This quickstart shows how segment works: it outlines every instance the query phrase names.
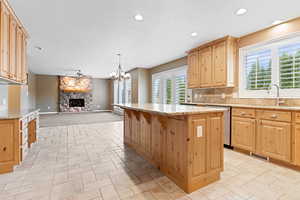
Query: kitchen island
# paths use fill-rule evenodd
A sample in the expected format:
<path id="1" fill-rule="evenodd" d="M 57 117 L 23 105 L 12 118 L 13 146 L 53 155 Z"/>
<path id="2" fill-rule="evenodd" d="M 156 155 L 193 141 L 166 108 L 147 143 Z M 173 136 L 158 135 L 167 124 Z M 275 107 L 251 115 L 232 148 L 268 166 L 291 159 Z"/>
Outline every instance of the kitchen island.
<path id="1" fill-rule="evenodd" d="M 154 165 L 186 192 L 190 193 L 200 188 L 220 179 L 220 174 L 223 169 L 224 158 L 223 147 L 224 122 L 223 113 L 225 109 L 219 108 L 178 105 L 154 104 L 118 104 L 118 106 L 124 109 L 124 143 L 128 146 L 132 148 L 143 157 Z"/>

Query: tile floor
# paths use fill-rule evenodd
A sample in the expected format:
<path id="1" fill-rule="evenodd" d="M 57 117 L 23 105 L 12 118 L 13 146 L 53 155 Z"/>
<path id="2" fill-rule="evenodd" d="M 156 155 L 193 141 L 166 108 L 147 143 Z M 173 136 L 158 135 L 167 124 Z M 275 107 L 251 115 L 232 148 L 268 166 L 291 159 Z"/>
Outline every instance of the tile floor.
<path id="1" fill-rule="evenodd" d="M 169 200 L 173 199 L 184 200 L 300 200 L 300 173 L 261 160 L 228 150 L 225 151 L 225 170 L 222 174 L 222 179 L 217 182 L 190 194 L 186 194 L 167 178 L 130 149 L 124 147 L 122 139 L 122 122 L 108 123 L 41 128 L 38 143 L 33 147 L 23 163 L 13 173 L 0 175 L 0 200 L 117 200 L 121 199 L 132 200 Z"/>

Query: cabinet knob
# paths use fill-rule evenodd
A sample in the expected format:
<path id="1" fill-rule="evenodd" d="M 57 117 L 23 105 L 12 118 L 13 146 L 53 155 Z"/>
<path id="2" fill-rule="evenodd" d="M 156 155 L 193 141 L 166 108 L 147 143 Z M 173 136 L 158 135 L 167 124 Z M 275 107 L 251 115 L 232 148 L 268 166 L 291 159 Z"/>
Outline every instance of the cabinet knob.
<path id="1" fill-rule="evenodd" d="M 3 149 L 4 153 L 7 149 L 7 147 L 4 147 Z"/>

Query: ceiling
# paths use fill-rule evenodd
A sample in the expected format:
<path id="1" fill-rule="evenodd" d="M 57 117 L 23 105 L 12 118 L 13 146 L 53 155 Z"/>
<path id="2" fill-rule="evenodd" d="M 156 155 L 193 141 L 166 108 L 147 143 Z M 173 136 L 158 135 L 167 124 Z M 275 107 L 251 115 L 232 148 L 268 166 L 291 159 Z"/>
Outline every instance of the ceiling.
<path id="1" fill-rule="evenodd" d="M 122 66 L 127 70 L 138 67 L 149 68 L 184 56 L 186 51 L 206 41 L 212 40 L 226 35 L 239 36 L 270 26 L 274 20 L 285 20 L 298 17 L 300 12 L 300 0 L 288 0 L 282 1 L 272 0 L 139 0 L 29 0 L 8 0 L 23 23 L 30 35 L 29 46 L 29 67 L 31 71 L 38 74 L 65 75 L 72 69 L 81 69 L 85 74 L 102 78 L 108 77 L 111 71 L 116 69 L 118 60 L 116 54 L 122 53 Z M 240 8 L 245 8 L 249 11 L 244 16 L 236 16 L 235 12 Z M 145 21 L 139 22 L 134 20 L 134 16 L 139 13 L 143 15 Z M 191 36 L 192 31 L 199 34 L 195 37 Z M 42 47 L 41 51 L 35 47 Z"/>

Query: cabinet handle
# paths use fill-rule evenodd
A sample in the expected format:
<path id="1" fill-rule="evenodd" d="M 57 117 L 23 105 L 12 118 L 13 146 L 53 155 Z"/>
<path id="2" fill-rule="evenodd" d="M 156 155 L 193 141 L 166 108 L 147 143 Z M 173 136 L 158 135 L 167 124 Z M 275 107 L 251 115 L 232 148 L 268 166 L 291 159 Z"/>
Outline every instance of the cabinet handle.
<path id="1" fill-rule="evenodd" d="M 273 118 L 277 118 L 277 116 L 278 115 L 274 114 L 270 116 Z"/>
<path id="2" fill-rule="evenodd" d="M 7 149 L 7 147 L 4 147 L 3 149 L 4 153 Z"/>

